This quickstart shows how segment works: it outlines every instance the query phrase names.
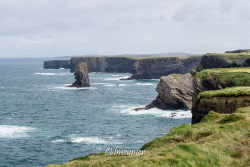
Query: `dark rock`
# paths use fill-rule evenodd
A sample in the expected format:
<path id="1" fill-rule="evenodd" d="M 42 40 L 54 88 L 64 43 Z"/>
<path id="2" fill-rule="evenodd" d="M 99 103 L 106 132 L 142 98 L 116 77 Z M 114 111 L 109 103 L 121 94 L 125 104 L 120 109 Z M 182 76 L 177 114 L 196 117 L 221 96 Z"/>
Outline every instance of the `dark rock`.
<path id="1" fill-rule="evenodd" d="M 191 74 L 188 73 L 183 75 L 179 74 L 174 74 L 163 77 L 162 76 L 156 90 L 158 93 L 157 99 L 147 106 L 146 105 L 146 109 L 155 108 L 153 107 L 159 108 L 164 110 L 173 109 L 182 109 L 187 110 L 191 109 L 192 105 L 192 97 L 194 93 L 193 88 L 193 80 Z"/>
<path id="2" fill-rule="evenodd" d="M 77 66 L 77 67 L 74 74 L 76 81 L 69 87 L 90 87 L 89 78 L 88 73 L 87 64 L 83 62 L 80 62 Z"/>
<path id="3" fill-rule="evenodd" d="M 133 67 L 132 75 L 130 79 L 157 79 L 163 76 L 176 73 L 177 74 L 184 74 L 189 72 L 194 68 L 195 68 L 199 65 L 201 58 L 200 56 L 193 56 L 189 57 L 182 57 L 184 58 L 176 57 L 172 57 L 152 58 L 147 58 L 136 60 Z"/>
<path id="4" fill-rule="evenodd" d="M 192 115 L 193 113 L 192 120 L 192 124 L 195 124 L 200 122 L 209 112 L 214 111 L 220 113 L 231 113 L 235 112 L 235 110 L 241 107 L 243 107 L 250 106 L 250 96 L 217 96 L 219 97 L 203 98 L 202 98 L 195 102 L 194 106 L 192 110 Z"/>
<path id="5" fill-rule="evenodd" d="M 132 68 L 134 61 L 135 60 L 125 57 L 75 57 L 71 58 L 70 66 L 71 72 L 74 72 L 76 68 L 76 66 L 79 62 L 83 62 L 82 61 L 87 63 L 89 72 L 108 72 L 113 73 L 111 72 L 124 73 L 130 73 L 132 72 Z"/>
<path id="6" fill-rule="evenodd" d="M 58 69 L 62 68 L 69 69 L 70 67 L 70 60 L 52 60 L 50 61 L 45 61 L 44 63 L 44 67 L 42 68 L 47 69 Z"/>

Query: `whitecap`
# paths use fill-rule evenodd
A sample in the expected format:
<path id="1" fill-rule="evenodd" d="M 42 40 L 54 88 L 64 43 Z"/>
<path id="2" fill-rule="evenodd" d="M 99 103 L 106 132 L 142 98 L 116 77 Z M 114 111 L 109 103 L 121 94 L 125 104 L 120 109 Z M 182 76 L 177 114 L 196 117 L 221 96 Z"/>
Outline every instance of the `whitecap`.
<path id="1" fill-rule="evenodd" d="M 98 137 L 74 137 L 70 139 L 70 142 L 74 143 L 78 143 L 93 144 L 105 144 L 109 143 L 107 141 L 102 139 Z"/>
<path id="2" fill-rule="evenodd" d="M 103 79 L 109 81 L 115 80 L 113 81 L 117 80 L 126 79 L 130 77 L 131 76 L 124 76 L 122 77 L 110 77 Z"/>
<path id="3" fill-rule="evenodd" d="M 169 118 L 178 119 L 191 118 L 192 116 L 192 115 L 191 111 L 177 110 L 163 110 L 155 108 L 154 108 L 147 110 L 143 109 L 136 111 L 135 108 L 141 108 L 144 106 L 139 106 L 135 107 L 131 107 L 127 109 L 123 110 L 120 111 L 120 113 L 128 115 L 151 115 L 161 117 L 165 117 Z"/>
<path id="4" fill-rule="evenodd" d="M 34 130 L 36 129 L 34 128 L 24 126 L 20 126 L 4 125 L 0 125 L 0 138 L 18 138 L 27 137 L 29 136 L 28 133 L 33 131 Z"/>
<path id="5" fill-rule="evenodd" d="M 146 86 L 154 86 L 154 84 L 150 83 L 138 83 L 135 85 Z"/>
<path id="6" fill-rule="evenodd" d="M 90 83 L 93 85 L 104 85 L 108 83 L 106 83 Z"/>
<path id="7" fill-rule="evenodd" d="M 98 89 L 94 87 L 83 87 L 79 88 L 75 87 L 68 87 L 72 84 L 66 84 L 62 86 L 58 86 L 56 87 L 50 88 L 50 90 L 53 89 L 52 90 L 56 89 L 57 90 L 87 90 Z"/>
<path id="8" fill-rule="evenodd" d="M 44 73 L 36 73 L 33 75 L 39 75 L 52 76 L 60 76 L 67 75 L 71 75 L 71 73 L 48 73 L 42 72 Z"/>
<path id="9" fill-rule="evenodd" d="M 129 86 L 126 84 L 107 84 L 102 86 L 107 87 L 109 87 L 120 86 L 120 87 Z"/>
<path id="10" fill-rule="evenodd" d="M 52 143 L 61 143 L 66 141 L 62 139 L 56 139 L 58 140 L 53 140 Z"/>

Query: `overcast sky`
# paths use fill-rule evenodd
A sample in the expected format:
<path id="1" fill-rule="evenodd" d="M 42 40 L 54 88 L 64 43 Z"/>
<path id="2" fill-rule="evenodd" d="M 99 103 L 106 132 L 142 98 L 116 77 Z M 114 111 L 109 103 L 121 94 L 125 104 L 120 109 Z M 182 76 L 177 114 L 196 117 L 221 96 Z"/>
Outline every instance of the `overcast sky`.
<path id="1" fill-rule="evenodd" d="M 69 56 L 83 54 L 115 54 L 138 53 L 190 52 L 191 53 L 222 52 L 226 50 L 245 48 L 250 48 L 250 0 L 0 0 L 0 57 L 31 57 L 29 56 L 42 57 Z"/>

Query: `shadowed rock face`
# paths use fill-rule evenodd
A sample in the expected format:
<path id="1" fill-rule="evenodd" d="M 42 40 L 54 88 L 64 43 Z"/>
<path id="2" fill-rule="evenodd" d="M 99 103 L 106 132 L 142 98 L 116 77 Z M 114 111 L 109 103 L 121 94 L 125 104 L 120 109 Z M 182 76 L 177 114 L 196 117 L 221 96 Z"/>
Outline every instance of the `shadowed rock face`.
<path id="1" fill-rule="evenodd" d="M 200 62 L 201 58 L 200 56 L 193 56 L 191 57 L 186 57 L 182 58 L 176 57 L 154 58 L 144 59 L 138 60 L 134 63 L 134 67 L 132 73 L 132 75 L 130 79 L 157 79 L 163 76 L 176 73 L 177 74 L 184 74 L 190 72 L 190 71 L 198 66 Z"/>
<path id="2" fill-rule="evenodd" d="M 70 60 L 52 60 L 50 61 L 45 61 L 44 64 L 44 69 L 58 69 L 62 68 L 69 69 L 70 67 Z"/>
<path id="3" fill-rule="evenodd" d="M 169 109 L 182 109 L 186 110 L 191 109 L 192 105 L 192 97 L 194 93 L 193 88 L 193 82 L 191 74 L 188 73 L 183 75 L 179 74 L 174 74 L 163 77 L 162 76 L 156 90 L 158 93 L 157 99 L 147 106 L 146 105 L 146 109 L 154 108 L 154 107 L 166 110 Z"/>
<path id="4" fill-rule="evenodd" d="M 89 73 L 90 72 L 111 72 L 126 73 L 130 73 L 132 72 L 132 68 L 134 61 L 133 59 L 130 59 L 126 57 L 73 57 L 72 59 L 71 57 L 70 68 L 71 72 L 74 72 L 78 63 L 81 62 L 85 62 L 88 66 Z"/>
<path id="5" fill-rule="evenodd" d="M 228 97 L 226 96 L 222 97 L 218 96 L 220 97 L 202 98 L 198 101 L 196 101 L 192 110 L 193 115 L 192 120 L 192 124 L 195 124 L 200 122 L 209 112 L 214 111 L 220 113 L 231 113 L 235 112 L 235 110 L 241 107 L 243 107 L 250 106 L 250 96 L 234 96 Z"/>
<path id="6" fill-rule="evenodd" d="M 87 64 L 83 62 L 80 62 L 77 66 L 77 67 L 74 74 L 76 81 L 69 87 L 90 87 L 89 78 L 88 73 Z"/>

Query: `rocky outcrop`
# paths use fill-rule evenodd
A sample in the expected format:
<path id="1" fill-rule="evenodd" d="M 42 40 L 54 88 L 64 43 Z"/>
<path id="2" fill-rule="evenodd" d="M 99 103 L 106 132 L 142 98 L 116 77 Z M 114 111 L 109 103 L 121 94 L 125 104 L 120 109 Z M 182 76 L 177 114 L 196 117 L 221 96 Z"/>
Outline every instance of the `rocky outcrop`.
<path id="1" fill-rule="evenodd" d="M 240 67 L 250 67 L 250 54 L 249 50 L 236 50 L 234 51 L 228 51 L 225 53 L 209 53 L 202 56 L 201 62 L 199 68 L 198 66 L 198 70 L 216 68 L 221 68 Z"/>
<path id="2" fill-rule="evenodd" d="M 70 68 L 71 72 L 74 72 L 78 63 L 81 62 L 86 62 L 88 66 L 89 72 L 110 72 L 127 73 L 132 72 L 132 69 L 134 61 L 133 59 L 125 57 L 73 57 L 72 59 L 71 57 Z"/>
<path id="3" fill-rule="evenodd" d="M 232 91 L 226 94 L 223 92 L 227 92 L 228 88 L 236 88 L 243 86 L 250 86 L 250 68 L 244 67 L 246 68 L 230 68 L 210 69 L 206 69 L 199 72 L 195 74 L 193 72 L 194 86 L 194 91 L 192 113 L 192 124 L 197 123 L 201 121 L 203 117 L 211 111 L 216 111 L 223 113 L 234 112 L 236 108 L 246 106 L 250 103 L 250 95 L 248 96 L 244 95 L 245 90 L 239 90 L 240 94 L 236 92 L 232 89 Z M 213 94 L 220 91 L 222 92 L 217 94 L 215 97 Z M 206 96 L 202 97 L 203 94 L 212 95 L 210 96 Z"/>
<path id="4" fill-rule="evenodd" d="M 130 79 L 156 79 L 167 75 L 176 73 L 177 74 L 184 74 L 189 72 L 194 68 L 195 68 L 199 65 L 201 58 L 200 56 L 193 56 L 189 57 L 182 57 L 184 58 L 178 57 L 165 57 L 159 58 L 144 58 L 136 60 L 133 67 L 132 75 Z"/>
<path id="5" fill-rule="evenodd" d="M 74 74 L 76 81 L 71 85 L 68 87 L 79 87 L 77 88 L 84 87 L 90 87 L 89 78 L 88 73 L 87 64 L 83 62 L 82 62 L 78 63 L 78 64 Z"/>
<path id="6" fill-rule="evenodd" d="M 190 73 L 188 73 L 183 75 L 179 74 L 174 74 L 163 77 L 162 76 L 159 83 L 157 86 L 156 91 L 158 92 L 158 96 L 157 97 L 152 103 L 147 106 L 146 105 L 146 109 L 154 108 L 154 107 L 166 110 L 169 109 L 182 109 L 186 110 L 191 109 L 192 105 L 192 98 L 194 93 L 193 88 L 193 81 Z"/>
<path id="7" fill-rule="evenodd" d="M 52 60 L 50 61 L 45 61 L 44 63 L 44 67 L 42 68 L 47 69 L 61 69 L 59 68 L 69 69 L 70 67 L 70 60 Z"/>
<path id="8" fill-rule="evenodd" d="M 221 95 L 219 94 L 214 96 L 208 97 L 202 97 L 197 99 L 194 104 L 192 111 L 193 116 L 192 119 L 192 124 L 195 124 L 200 122 L 209 112 L 214 111 L 220 113 L 231 113 L 235 112 L 235 110 L 241 107 L 243 107 L 250 106 L 250 94 L 236 94 L 238 95 L 233 94 Z"/>

